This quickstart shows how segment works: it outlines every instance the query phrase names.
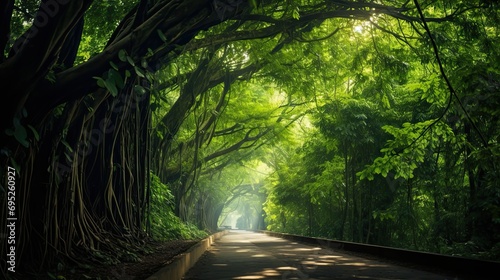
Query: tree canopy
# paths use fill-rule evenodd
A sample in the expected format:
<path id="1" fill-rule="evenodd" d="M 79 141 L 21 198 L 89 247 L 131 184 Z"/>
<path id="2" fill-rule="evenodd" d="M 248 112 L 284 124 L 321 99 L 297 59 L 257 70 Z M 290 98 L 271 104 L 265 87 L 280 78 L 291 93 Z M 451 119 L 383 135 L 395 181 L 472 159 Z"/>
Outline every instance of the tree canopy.
<path id="1" fill-rule="evenodd" d="M 113 263 L 128 259 L 131 252 L 140 251 L 147 239 L 191 238 L 215 231 L 234 209 L 241 214 L 236 223 L 240 228 L 257 228 L 427 251 L 499 260 L 500 254 L 499 120 L 500 52 L 499 5 L 493 0 L 448 0 L 432 1 L 380 0 L 374 1 L 322 0 L 249 1 L 241 0 L 155 0 L 127 1 L 7 0 L 0 3 L 0 74 L 5 101 L 0 104 L 4 116 L 0 129 L 0 155 L 3 168 L 0 190 L 2 220 L 17 217 L 15 243 L 1 242 L 3 254 L 15 245 L 15 265 L 1 264 L 5 277 L 16 277 L 9 271 L 69 273 L 63 268 L 75 261 L 88 260 Z"/>

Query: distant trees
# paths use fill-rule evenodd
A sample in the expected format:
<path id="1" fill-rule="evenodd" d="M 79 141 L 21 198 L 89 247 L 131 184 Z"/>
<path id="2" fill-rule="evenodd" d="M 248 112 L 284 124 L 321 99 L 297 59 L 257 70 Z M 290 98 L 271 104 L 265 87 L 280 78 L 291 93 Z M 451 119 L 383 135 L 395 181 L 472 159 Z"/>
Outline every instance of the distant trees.
<path id="1" fill-rule="evenodd" d="M 492 108 L 500 99 L 492 94 L 498 90 L 498 50 L 492 47 L 498 40 L 498 26 L 485 18 L 498 16 L 498 6 L 465 11 L 455 18 L 440 23 L 404 24 L 380 18 L 354 26 L 338 37 L 350 39 L 317 53 L 318 57 L 327 56 L 326 51 L 337 54 L 335 62 L 327 64 L 329 69 L 335 69 L 335 84 L 320 97 L 317 95 L 313 126 L 305 135 L 306 142 L 277 162 L 277 180 L 269 185 L 269 195 L 266 204 L 267 220 L 271 229 L 303 234 L 459 255 L 498 259 L 500 239 L 496 233 L 500 227 L 497 217 L 499 187 L 497 183 L 499 155 L 497 149 L 498 110 Z M 460 3 L 443 3 L 433 7 L 436 15 L 454 15 L 448 8 Z M 427 17 L 431 16 L 429 10 L 423 10 Z M 297 188 L 301 191 L 288 191 Z"/>

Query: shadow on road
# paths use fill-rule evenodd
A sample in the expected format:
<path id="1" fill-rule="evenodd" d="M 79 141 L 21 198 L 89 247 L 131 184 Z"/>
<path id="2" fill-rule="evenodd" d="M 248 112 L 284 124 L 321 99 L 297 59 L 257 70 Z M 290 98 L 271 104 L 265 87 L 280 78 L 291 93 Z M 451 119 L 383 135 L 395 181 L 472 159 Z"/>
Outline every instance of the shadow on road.
<path id="1" fill-rule="evenodd" d="M 187 280 L 258 279 L 382 279 L 451 279 L 443 276 L 358 257 L 327 249 L 301 244 L 283 239 L 269 236 L 265 234 L 246 231 L 233 230 L 214 245 L 183 278 Z"/>

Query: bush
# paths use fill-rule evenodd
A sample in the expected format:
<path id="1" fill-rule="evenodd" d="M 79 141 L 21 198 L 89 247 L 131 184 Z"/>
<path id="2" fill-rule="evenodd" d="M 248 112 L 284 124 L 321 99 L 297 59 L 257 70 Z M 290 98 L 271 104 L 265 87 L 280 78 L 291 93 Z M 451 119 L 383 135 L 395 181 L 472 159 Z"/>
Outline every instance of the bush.
<path id="1" fill-rule="evenodd" d="M 198 229 L 195 225 L 183 222 L 175 215 L 173 210 L 174 206 L 174 197 L 166 184 L 162 183 L 158 177 L 155 174 L 151 173 L 151 190 L 152 196 L 150 201 L 151 205 L 150 220 L 152 237 L 157 240 L 194 239 L 201 239 L 207 236 L 207 232 Z"/>

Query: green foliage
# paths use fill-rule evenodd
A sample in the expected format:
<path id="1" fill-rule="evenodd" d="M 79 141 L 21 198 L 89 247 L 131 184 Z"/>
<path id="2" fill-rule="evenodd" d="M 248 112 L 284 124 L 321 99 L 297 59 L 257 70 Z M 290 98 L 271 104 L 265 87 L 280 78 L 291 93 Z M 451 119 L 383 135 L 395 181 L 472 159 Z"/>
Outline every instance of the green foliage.
<path id="1" fill-rule="evenodd" d="M 372 164 L 357 174 L 362 179 L 374 180 L 374 175 L 379 174 L 385 178 L 390 171 L 394 171 L 395 175 L 395 179 L 400 178 L 409 179 L 414 177 L 414 171 L 419 165 L 425 161 L 428 149 L 435 150 L 442 144 L 442 141 L 456 143 L 456 138 L 451 128 L 442 122 L 436 122 L 436 120 L 430 120 L 416 124 L 404 123 L 400 129 L 392 126 L 383 126 L 384 131 L 392 135 L 395 140 L 388 140 L 385 147 L 381 151 L 385 156 L 376 158 Z"/>
<path id="2" fill-rule="evenodd" d="M 21 123 L 23 119 L 27 118 L 28 114 L 25 108 L 23 108 L 21 117 L 13 117 L 13 128 L 8 128 L 5 132 L 6 135 L 14 137 L 20 144 L 26 148 L 28 148 L 30 144 L 29 138 L 33 137 L 36 141 L 40 141 L 40 136 L 37 130 L 32 126 L 28 124 L 26 127 Z M 32 136 L 27 132 L 31 131 Z"/>
<path id="3" fill-rule="evenodd" d="M 133 250 L 116 250 L 115 254 L 94 249 L 124 244 L 106 237 L 110 231 L 124 231 L 123 240 L 141 245 L 144 227 L 157 239 L 198 239 L 213 231 L 232 212 L 239 212 L 239 226 L 261 226 L 264 219 L 272 230 L 483 258 L 498 258 L 500 239 L 500 192 L 498 188 L 500 155 L 500 54 L 499 9 L 495 1 L 427 1 L 424 11 L 431 35 L 426 32 L 411 1 L 254 1 L 222 11 L 211 5 L 190 5 L 190 1 L 94 1 L 89 10 L 71 1 L 73 9 L 61 9 L 58 18 L 42 30 L 47 36 L 20 38 L 33 23 L 40 1 L 16 1 L 11 24 L 0 27 L 11 38 L 27 39 L 22 50 L 8 50 L 14 39 L 6 44 L 0 64 L 0 71 L 8 77 L 6 95 L 15 102 L 4 105 L 6 111 L 16 111 L 2 130 L 15 146 L 0 149 L 17 170 L 24 169 L 18 190 L 26 196 L 18 207 L 44 220 L 21 219 L 20 245 L 47 245 L 45 249 L 19 248 L 19 257 L 28 258 L 26 252 L 44 252 L 32 258 L 37 262 L 53 255 L 89 251 L 94 261 L 137 260 Z M 83 36 L 66 32 L 76 25 L 74 15 L 84 15 Z M 76 66 L 65 70 L 58 61 L 76 53 Z M 37 111 L 28 119 L 24 104 Z M 36 38 L 40 48 L 29 45 L 30 38 Z M 60 163 L 66 169 L 62 175 L 54 166 Z M 44 188 L 32 188 L 33 182 L 42 182 Z M 32 240 L 29 232 L 41 233 Z M 33 139 L 41 143 L 39 150 Z"/>
<path id="4" fill-rule="evenodd" d="M 195 225 L 181 221 L 179 217 L 174 214 L 173 209 L 174 197 L 166 184 L 163 184 L 155 174 L 151 173 L 151 190 L 152 194 L 150 207 L 151 211 L 150 216 L 151 232 L 154 238 L 158 240 L 192 239 L 200 239 L 206 237 L 208 233 L 198 229 Z"/>
<path id="5" fill-rule="evenodd" d="M 290 153 L 276 165 L 276 174 L 267 186 L 268 195 L 265 207 L 269 229 L 302 234 L 308 234 L 451 254 L 483 258 L 498 258 L 498 219 L 498 188 L 495 183 L 499 158 L 497 153 L 498 123 L 498 81 L 498 51 L 491 47 L 490 43 L 498 40 L 498 27 L 485 19 L 484 13 L 465 12 L 454 21 L 430 24 L 432 34 L 438 44 L 439 54 L 457 96 L 452 95 L 435 61 L 435 55 L 428 49 L 430 42 L 427 36 L 413 37 L 415 30 L 399 23 L 394 25 L 386 18 L 382 20 L 372 19 L 372 25 L 361 22 L 352 23 L 350 36 L 336 38 L 334 42 L 327 40 L 303 47 L 304 59 L 296 63 L 305 68 L 312 69 L 308 55 L 312 53 L 321 58 L 321 67 L 328 70 L 318 74 L 308 73 L 308 77 L 315 77 L 327 88 L 310 81 L 301 84 L 315 89 L 317 110 L 314 117 L 312 133 L 305 136 L 306 143 Z M 444 7 L 438 4 L 427 11 L 427 15 L 443 16 Z M 291 83 L 301 83 L 284 68 L 278 68 L 284 73 L 279 76 Z M 296 90 L 307 96 L 310 92 L 295 86 Z M 334 60 L 327 58 L 326 49 L 334 56 Z M 329 79 L 324 79 L 324 73 L 330 74 Z M 481 227 L 481 232 L 471 233 Z"/>
<path id="6" fill-rule="evenodd" d="M 78 64 L 86 61 L 103 50 L 107 42 L 120 22 L 126 14 L 136 3 L 136 1 L 117 0 L 94 2 L 90 8 L 85 14 L 85 24 L 81 40 L 78 51 L 76 62 Z"/>

